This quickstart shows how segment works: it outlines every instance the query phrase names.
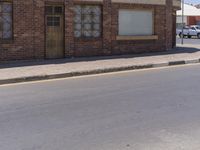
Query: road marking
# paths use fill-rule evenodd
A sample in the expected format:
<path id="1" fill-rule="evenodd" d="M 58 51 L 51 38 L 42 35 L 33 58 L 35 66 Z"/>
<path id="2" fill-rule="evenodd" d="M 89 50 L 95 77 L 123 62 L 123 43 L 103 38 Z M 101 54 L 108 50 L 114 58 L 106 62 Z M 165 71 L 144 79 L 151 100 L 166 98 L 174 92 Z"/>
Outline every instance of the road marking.
<path id="1" fill-rule="evenodd" d="M 141 69 L 129 70 L 113 72 L 104 73 L 96 74 L 87 75 L 77 76 L 67 77 L 52 79 L 47 79 L 35 81 L 28 81 L 16 83 L 12 83 L 0 85 L 0 87 L 15 86 L 19 85 L 32 84 L 40 83 L 51 82 L 65 80 L 71 80 L 84 78 L 95 77 L 105 76 L 109 75 L 118 74 L 122 74 L 134 72 L 140 72 L 145 71 L 158 70 L 163 69 L 178 68 L 182 67 L 195 66 L 200 65 L 199 63 L 195 63 L 193 64 L 185 64 L 181 65 L 167 66 L 162 67 L 148 68 Z"/>

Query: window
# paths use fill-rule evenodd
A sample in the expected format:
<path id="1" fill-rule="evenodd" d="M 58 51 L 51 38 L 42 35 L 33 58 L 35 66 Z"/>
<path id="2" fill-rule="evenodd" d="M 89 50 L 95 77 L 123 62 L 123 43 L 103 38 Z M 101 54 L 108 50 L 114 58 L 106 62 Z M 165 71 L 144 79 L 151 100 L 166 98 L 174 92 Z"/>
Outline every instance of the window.
<path id="1" fill-rule="evenodd" d="M 97 38 L 101 36 L 101 7 L 96 5 L 76 5 L 74 9 L 75 14 L 74 21 L 74 36 L 78 38 L 81 37 L 89 37 L 87 38 L 93 37 Z"/>
<path id="2" fill-rule="evenodd" d="M 45 6 L 45 14 L 48 15 L 53 15 L 62 14 L 63 12 L 63 7 L 61 6 Z"/>
<path id="3" fill-rule="evenodd" d="M 63 10 L 64 12 L 63 6 L 45 6 L 45 14 L 47 15 L 46 22 L 47 26 L 52 27 L 60 27 L 61 23 L 61 19 L 60 15 L 63 15 Z"/>
<path id="4" fill-rule="evenodd" d="M 196 29 L 199 30 L 200 30 L 200 26 L 196 26 Z"/>
<path id="5" fill-rule="evenodd" d="M 121 9 L 123 10 L 119 10 L 119 35 L 124 36 L 138 36 L 153 35 L 154 33 L 153 28 L 154 23 L 153 18 L 153 11 L 151 10 L 135 10 Z"/>
<path id="6" fill-rule="evenodd" d="M 60 26 L 60 17 L 50 16 L 52 17 L 47 17 L 47 26 Z"/>
<path id="7" fill-rule="evenodd" d="M 12 37 L 12 4 L 8 2 L 0 2 L 0 41 L 1 39 L 4 40 L 11 39 Z"/>

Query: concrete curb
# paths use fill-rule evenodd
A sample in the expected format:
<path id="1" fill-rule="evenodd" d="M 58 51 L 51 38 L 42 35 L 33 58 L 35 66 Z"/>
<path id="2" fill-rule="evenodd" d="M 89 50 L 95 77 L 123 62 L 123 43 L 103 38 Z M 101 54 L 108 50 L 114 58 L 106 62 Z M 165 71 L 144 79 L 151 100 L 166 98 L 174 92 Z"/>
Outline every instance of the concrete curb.
<path id="1" fill-rule="evenodd" d="M 17 83 L 24 82 L 36 81 L 43 80 L 48 80 L 52 79 L 65 78 L 78 76 L 89 75 L 106 73 L 123 71 L 134 70 L 142 69 L 155 68 L 170 66 L 172 66 L 188 64 L 200 63 L 200 59 L 196 59 L 192 60 L 184 60 L 174 61 L 163 63 L 152 64 L 138 65 L 128 66 L 122 67 L 118 67 L 99 69 L 89 70 L 77 72 L 71 72 L 60 74 L 43 75 L 33 76 L 21 77 L 17 78 L 5 79 L 1 80 L 0 78 L 0 85 L 7 84 Z"/>

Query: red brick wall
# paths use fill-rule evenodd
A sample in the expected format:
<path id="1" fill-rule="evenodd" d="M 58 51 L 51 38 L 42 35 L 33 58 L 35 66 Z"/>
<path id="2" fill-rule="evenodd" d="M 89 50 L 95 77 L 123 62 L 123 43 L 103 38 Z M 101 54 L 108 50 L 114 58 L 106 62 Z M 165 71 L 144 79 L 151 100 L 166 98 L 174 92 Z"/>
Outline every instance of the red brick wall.
<path id="1" fill-rule="evenodd" d="M 115 4 L 111 3 L 111 0 L 105 0 L 101 3 L 103 12 L 102 16 L 103 24 L 103 28 L 102 37 L 97 39 L 78 39 L 74 38 L 73 29 L 73 8 L 74 4 L 79 3 L 79 0 L 48 0 L 49 3 L 59 3 L 65 5 L 65 57 L 92 56 L 106 55 L 119 54 L 138 53 L 154 51 L 159 51 L 169 49 L 172 47 L 173 24 L 172 9 L 171 0 L 167 0 L 168 7 L 159 5 L 151 5 Z M 7 60 L 30 59 L 41 59 L 45 58 L 45 27 L 44 12 L 45 0 L 25 0 L 14 0 L 13 3 L 13 25 L 14 39 L 6 43 L 1 41 L 0 42 L 0 61 Z M 158 40 L 124 41 L 117 41 L 116 37 L 118 34 L 118 10 L 121 8 L 129 8 L 154 9 L 154 22 L 155 34 L 158 35 Z"/>
<path id="2" fill-rule="evenodd" d="M 200 16 L 196 16 L 196 20 L 199 21 L 200 21 Z"/>
<path id="3" fill-rule="evenodd" d="M 195 25 L 196 23 L 196 17 L 192 16 L 189 16 L 187 17 L 188 25 Z"/>
<path id="4" fill-rule="evenodd" d="M 31 0 L 25 0 L 27 1 L 21 0 L 14 0 L 13 3 L 13 24 L 14 28 L 13 33 L 13 40 L 11 41 L 4 42 L 0 41 L 0 60 L 4 60 L 27 59 L 33 59 L 34 57 L 33 52 L 34 54 L 33 47 L 33 33 L 34 35 L 33 28 L 33 17 L 32 19 L 33 13 L 33 4 Z"/>
<path id="5" fill-rule="evenodd" d="M 173 48 L 176 47 L 176 22 L 177 18 L 176 15 L 176 11 L 174 8 L 173 13 L 173 23 L 172 27 L 173 25 L 172 38 L 172 46 Z"/>
<path id="6" fill-rule="evenodd" d="M 200 16 L 189 16 L 187 17 L 188 23 L 188 25 L 196 25 L 200 20 Z"/>
<path id="7" fill-rule="evenodd" d="M 165 13 L 166 11 L 166 25 L 165 27 L 166 31 L 165 29 L 166 35 L 166 49 L 168 50 L 172 48 L 173 46 L 173 4 L 171 0 L 166 0 L 166 7 L 167 5 L 166 9 Z"/>
<path id="8" fill-rule="evenodd" d="M 165 7 L 163 6 L 140 5 L 121 4 L 113 4 L 112 7 L 112 53 L 115 54 L 119 54 L 138 53 L 154 51 L 159 51 L 164 50 L 166 49 L 165 44 L 166 39 L 165 35 L 166 23 L 166 19 Z M 132 41 L 133 40 L 127 41 L 118 41 L 117 42 L 116 37 L 118 34 L 118 11 L 120 8 L 127 9 L 127 8 L 132 9 L 153 9 L 154 11 L 154 31 L 155 35 L 158 35 L 158 40 L 150 40 Z"/>

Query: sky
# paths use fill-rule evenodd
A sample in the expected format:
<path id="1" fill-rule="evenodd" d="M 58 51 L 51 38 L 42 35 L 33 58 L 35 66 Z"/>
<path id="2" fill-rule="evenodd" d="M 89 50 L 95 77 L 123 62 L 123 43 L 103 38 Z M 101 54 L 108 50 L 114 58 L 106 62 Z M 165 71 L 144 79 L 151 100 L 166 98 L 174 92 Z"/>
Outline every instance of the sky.
<path id="1" fill-rule="evenodd" d="M 199 4 L 200 4 L 200 0 L 185 0 L 186 3 Z"/>

